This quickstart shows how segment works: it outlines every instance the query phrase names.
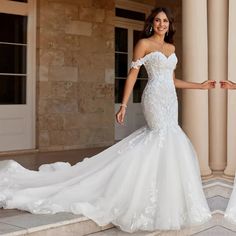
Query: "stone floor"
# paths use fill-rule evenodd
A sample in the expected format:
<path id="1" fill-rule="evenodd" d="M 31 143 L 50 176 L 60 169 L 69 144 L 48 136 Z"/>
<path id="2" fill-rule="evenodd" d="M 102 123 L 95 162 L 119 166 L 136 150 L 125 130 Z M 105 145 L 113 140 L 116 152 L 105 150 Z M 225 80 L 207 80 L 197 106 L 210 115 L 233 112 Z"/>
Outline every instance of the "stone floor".
<path id="1" fill-rule="evenodd" d="M 16 161 L 25 167 L 29 169 L 34 169 L 34 170 L 38 169 L 39 166 L 46 163 L 51 163 L 59 161 L 69 162 L 72 165 L 78 162 L 83 160 L 86 157 L 90 157 L 100 152 L 106 148 L 107 147 L 102 147 L 100 148 L 91 148 L 87 149 L 71 150 L 65 151 L 43 152 L 38 152 L 37 150 L 16 152 L 0 152 L 0 160 L 12 159 Z"/>
<path id="2" fill-rule="evenodd" d="M 98 236 L 125 236 L 129 235 L 140 236 L 188 236 L 192 235 L 197 236 L 227 236 L 236 235 L 236 225 L 233 225 L 223 219 L 223 215 L 232 191 L 233 179 L 225 178 L 221 172 L 216 172 L 209 178 L 203 180 L 203 188 L 213 215 L 212 220 L 201 226 L 189 228 L 178 231 L 172 231 L 140 232 L 132 234 L 123 232 L 111 225 L 104 227 L 97 226 L 94 222 L 83 216 L 63 213 L 52 215 L 33 215 L 26 212 L 15 210 L 6 210 L 0 209 L 0 235 L 11 236 L 21 235 L 34 236 L 39 236 L 43 235 L 50 236 L 81 236 L 85 235 Z M 73 164 L 81 160 L 86 156 L 91 156 L 102 150 L 101 148 L 99 149 L 94 149 L 74 151 L 47 153 L 39 153 L 35 152 L 29 153 L 22 153 L 22 155 L 4 156 L 5 155 L 0 156 L 0 160 L 7 159 L 14 159 L 16 160 L 28 168 L 35 169 L 40 165 L 44 163 L 48 163 L 58 161 L 68 161 Z"/>

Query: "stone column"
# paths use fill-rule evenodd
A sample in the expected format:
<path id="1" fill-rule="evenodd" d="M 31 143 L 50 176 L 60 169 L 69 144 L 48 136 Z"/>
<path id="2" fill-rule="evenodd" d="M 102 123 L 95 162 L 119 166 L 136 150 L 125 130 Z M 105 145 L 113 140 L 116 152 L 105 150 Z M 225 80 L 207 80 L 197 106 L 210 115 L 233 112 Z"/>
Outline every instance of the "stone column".
<path id="1" fill-rule="evenodd" d="M 227 100 L 226 91 L 220 88 L 218 83 L 220 80 L 227 79 L 227 56 L 228 22 L 228 0 L 208 0 L 208 36 L 209 78 L 217 81 L 217 85 L 216 89 L 209 91 L 209 146 L 210 166 L 212 170 L 224 170 L 226 165 L 226 158 L 227 136 Z"/>
<path id="2" fill-rule="evenodd" d="M 183 49 L 183 55 L 182 59 L 183 63 L 183 78 L 185 81 L 198 82 L 202 82 L 208 79 L 208 54 L 207 31 L 207 0 L 182 0 L 182 9 Z M 196 150 L 199 160 L 199 162 L 202 176 L 207 176 L 211 174 L 211 171 L 209 167 L 209 155 L 208 110 L 208 91 L 202 90 L 183 90 L 182 117 L 182 126 L 192 142 Z"/>
<path id="3" fill-rule="evenodd" d="M 227 125 L 227 166 L 225 170 L 224 169 L 224 174 L 227 175 L 231 176 L 235 175 L 236 165 L 236 91 L 230 91 L 229 89 L 228 94 L 228 98 Z M 236 82 L 236 29 L 235 25 L 236 19 L 236 1 L 234 0 L 229 0 L 229 19 L 228 26 L 229 24 L 228 35 L 228 79 L 233 81 Z"/>

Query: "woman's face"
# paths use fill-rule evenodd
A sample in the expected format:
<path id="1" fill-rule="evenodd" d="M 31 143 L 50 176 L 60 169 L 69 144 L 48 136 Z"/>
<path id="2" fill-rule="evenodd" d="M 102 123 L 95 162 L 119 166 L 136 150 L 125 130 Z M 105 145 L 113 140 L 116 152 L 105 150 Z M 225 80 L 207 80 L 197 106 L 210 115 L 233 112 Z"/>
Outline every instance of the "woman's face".
<path id="1" fill-rule="evenodd" d="M 165 13 L 163 12 L 159 12 L 161 13 L 158 13 L 155 17 L 153 21 L 153 25 L 154 33 L 158 34 L 159 35 L 165 35 L 167 31 L 168 33 L 169 27 L 169 21 Z"/>

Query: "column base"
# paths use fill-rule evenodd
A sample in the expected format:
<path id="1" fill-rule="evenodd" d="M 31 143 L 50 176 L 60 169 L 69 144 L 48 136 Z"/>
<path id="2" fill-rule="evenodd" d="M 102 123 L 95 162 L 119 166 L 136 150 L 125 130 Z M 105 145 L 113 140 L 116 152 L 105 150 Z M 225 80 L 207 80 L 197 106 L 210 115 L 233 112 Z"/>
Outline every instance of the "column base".
<path id="1" fill-rule="evenodd" d="M 232 169 L 227 166 L 224 171 L 224 176 L 227 178 L 233 178 L 235 175 L 235 169 Z"/>
<path id="2" fill-rule="evenodd" d="M 202 169 L 200 170 L 201 174 L 201 177 L 205 179 L 205 178 L 209 178 L 213 176 L 212 172 L 210 168 L 205 169 L 204 170 Z"/>
<path id="3" fill-rule="evenodd" d="M 226 167 L 226 162 L 222 163 L 216 163 L 210 162 L 209 165 L 212 171 L 224 171 Z"/>

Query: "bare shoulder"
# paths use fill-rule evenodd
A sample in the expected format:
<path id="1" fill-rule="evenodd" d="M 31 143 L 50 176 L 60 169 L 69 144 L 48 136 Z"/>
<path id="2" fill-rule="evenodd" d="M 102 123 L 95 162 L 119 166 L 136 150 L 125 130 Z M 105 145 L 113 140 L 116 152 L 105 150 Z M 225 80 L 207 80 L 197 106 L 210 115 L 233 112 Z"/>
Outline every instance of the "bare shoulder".
<path id="1" fill-rule="evenodd" d="M 175 46 L 174 45 L 170 43 L 166 43 L 166 48 L 167 50 L 170 54 L 175 52 Z"/>
<path id="2" fill-rule="evenodd" d="M 140 39 L 136 45 L 134 49 L 133 58 L 134 61 L 136 61 L 136 60 L 141 58 L 145 56 L 147 48 L 148 42 L 148 40 L 146 39 Z"/>
<path id="3" fill-rule="evenodd" d="M 137 42 L 137 44 L 136 45 L 140 47 L 145 47 L 146 48 L 148 44 L 149 40 L 145 38 L 141 39 Z"/>

